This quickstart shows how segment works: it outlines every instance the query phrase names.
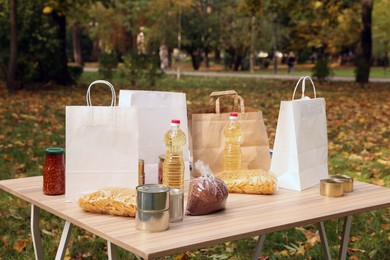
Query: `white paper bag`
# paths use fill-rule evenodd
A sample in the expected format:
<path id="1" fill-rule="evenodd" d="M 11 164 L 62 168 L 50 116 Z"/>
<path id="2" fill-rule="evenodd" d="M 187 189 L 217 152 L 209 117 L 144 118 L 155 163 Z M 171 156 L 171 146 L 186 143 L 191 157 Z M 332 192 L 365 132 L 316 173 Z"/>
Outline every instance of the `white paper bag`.
<path id="1" fill-rule="evenodd" d="M 138 111 L 139 139 L 139 158 L 144 160 L 145 164 L 145 183 L 158 183 L 158 157 L 166 153 L 166 149 L 164 141 L 164 135 L 171 127 L 171 119 L 177 119 L 181 120 L 180 127 L 187 137 L 186 143 L 183 149 L 183 159 L 185 163 L 185 167 L 184 180 L 190 180 L 189 166 L 188 129 L 187 116 L 186 97 L 185 93 L 150 91 L 124 90 L 120 90 L 119 97 L 119 106 L 127 107 L 132 106 L 136 106 Z"/>
<path id="2" fill-rule="evenodd" d="M 309 76 L 300 78 L 295 87 L 292 99 L 291 101 L 282 101 L 279 113 L 275 139 L 270 171 L 275 173 L 278 177 L 278 187 L 296 190 L 303 190 L 314 185 L 319 184 L 320 180 L 328 177 L 328 147 L 325 102 L 324 98 L 316 98 L 315 85 Z M 314 91 L 314 98 L 312 99 L 304 96 L 305 84 L 305 79 L 309 79 L 312 84 Z M 302 98 L 294 101 L 295 92 L 302 80 Z"/>
<path id="3" fill-rule="evenodd" d="M 91 83 L 87 92 L 87 106 L 66 106 L 66 199 L 68 202 L 75 201 L 84 193 L 107 187 L 134 187 L 138 185 L 138 130 L 137 107 L 120 107 L 116 106 L 116 96 L 114 87 L 107 81 L 98 80 Z M 98 83 L 106 84 L 111 88 L 112 94 L 111 106 L 91 106 L 90 90 L 93 85 Z"/>

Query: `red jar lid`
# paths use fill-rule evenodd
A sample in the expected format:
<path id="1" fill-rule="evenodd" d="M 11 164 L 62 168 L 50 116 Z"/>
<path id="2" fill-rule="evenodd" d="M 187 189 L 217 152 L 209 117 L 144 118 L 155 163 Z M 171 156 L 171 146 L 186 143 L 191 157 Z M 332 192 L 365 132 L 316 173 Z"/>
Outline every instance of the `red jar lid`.
<path id="1" fill-rule="evenodd" d="M 51 154 L 60 154 L 64 153 L 64 149 L 62 148 L 52 147 L 50 148 L 46 148 L 45 151 L 46 153 Z"/>

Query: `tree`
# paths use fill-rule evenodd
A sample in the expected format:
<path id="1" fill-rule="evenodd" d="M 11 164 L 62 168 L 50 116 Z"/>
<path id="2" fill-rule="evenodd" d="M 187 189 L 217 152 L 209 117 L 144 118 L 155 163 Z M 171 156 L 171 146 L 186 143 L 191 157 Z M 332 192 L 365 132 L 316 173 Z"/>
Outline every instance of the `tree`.
<path id="1" fill-rule="evenodd" d="M 386 0 L 376 0 L 376 3 L 373 9 L 373 25 L 372 30 L 373 36 L 372 34 L 373 40 L 373 54 L 382 59 L 386 56 L 390 55 L 389 50 L 390 52 L 390 30 L 389 32 L 390 24 L 390 1 Z"/>
<path id="2" fill-rule="evenodd" d="M 10 53 L 8 70 L 7 77 L 7 88 L 9 92 L 14 92 L 16 89 L 15 79 L 17 66 L 17 0 L 11 0 L 10 3 L 10 26 L 11 28 L 10 33 L 11 37 L 10 42 Z"/>
<path id="3" fill-rule="evenodd" d="M 372 20 L 373 0 L 362 0 L 362 20 L 361 43 L 361 52 L 359 56 L 357 61 L 356 78 L 356 82 L 363 84 L 368 83 L 369 79 L 372 51 Z"/>

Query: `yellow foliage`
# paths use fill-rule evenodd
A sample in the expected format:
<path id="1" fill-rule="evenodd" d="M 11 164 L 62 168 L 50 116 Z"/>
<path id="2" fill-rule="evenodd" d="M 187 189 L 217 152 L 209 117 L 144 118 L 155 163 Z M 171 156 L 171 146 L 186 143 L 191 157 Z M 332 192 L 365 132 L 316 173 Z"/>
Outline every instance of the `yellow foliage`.
<path id="1" fill-rule="evenodd" d="M 49 14 L 52 13 L 53 9 L 53 8 L 49 6 L 46 6 L 44 7 L 42 12 L 45 14 Z"/>

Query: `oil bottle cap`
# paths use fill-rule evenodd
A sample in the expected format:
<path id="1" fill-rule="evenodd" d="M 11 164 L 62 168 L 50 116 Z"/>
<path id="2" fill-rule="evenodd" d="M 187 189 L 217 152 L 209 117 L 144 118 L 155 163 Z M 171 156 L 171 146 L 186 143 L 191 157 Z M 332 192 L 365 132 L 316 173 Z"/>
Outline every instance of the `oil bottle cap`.
<path id="1" fill-rule="evenodd" d="M 171 123 L 172 127 L 174 125 L 180 125 L 180 120 L 176 119 L 172 119 Z"/>
<path id="2" fill-rule="evenodd" d="M 236 113 L 230 113 L 230 114 L 229 118 L 232 119 L 237 119 L 238 118 L 238 114 Z"/>

